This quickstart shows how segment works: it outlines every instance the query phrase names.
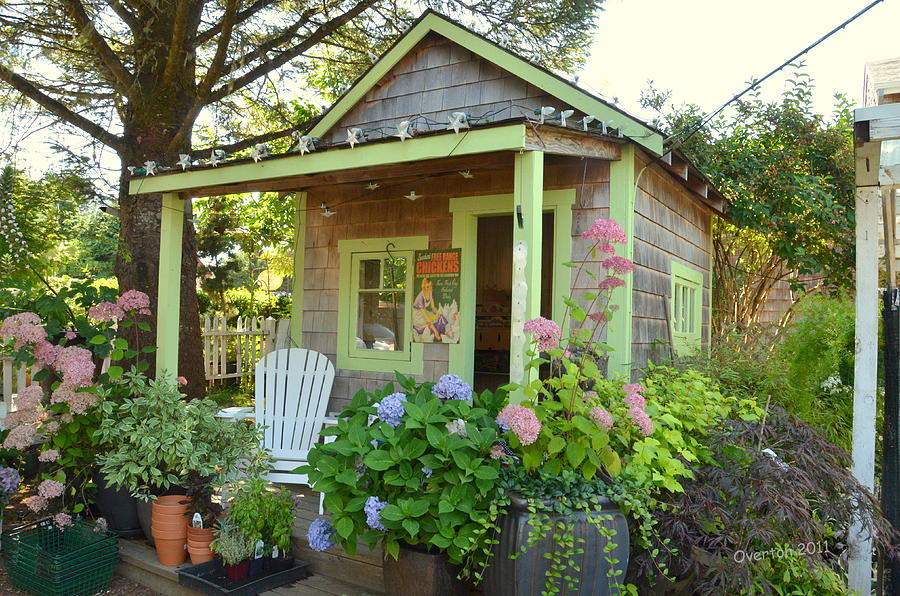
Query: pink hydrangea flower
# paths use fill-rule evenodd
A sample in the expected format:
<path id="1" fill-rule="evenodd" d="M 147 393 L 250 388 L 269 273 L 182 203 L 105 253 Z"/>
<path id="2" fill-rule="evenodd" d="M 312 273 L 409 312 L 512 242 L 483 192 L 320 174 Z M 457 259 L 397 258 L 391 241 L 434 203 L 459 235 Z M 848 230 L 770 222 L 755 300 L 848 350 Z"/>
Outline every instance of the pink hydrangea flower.
<path id="1" fill-rule="evenodd" d="M 590 415 L 596 424 L 605 431 L 609 431 L 613 425 L 613 420 L 610 413 L 602 407 L 597 406 L 590 409 Z"/>
<path id="2" fill-rule="evenodd" d="M 598 312 L 592 313 L 588 315 L 588 318 L 597 323 L 604 323 L 608 322 L 608 318 L 603 310 Z"/>
<path id="3" fill-rule="evenodd" d="M 73 525 L 72 517 L 68 514 L 64 513 L 59 513 L 54 516 L 54 522 L 56 526 L 60 529 Z"/>
<path id="4" fill-rule="evenodd" d="M 106 519 L 102 517 L 96 519 L 95 523 L 94 532 L 102 533 L 108 531 L 108 523 Z"/>
<path id="5" fill-rule="evenodd" d="M 40 496 L 35 495 L 30 497 L 29 497 L 24 500 L 25 505 L 34 513 L 38 513 L 42 511 L 47 507 L 48 503 L 47 499 Z"/>
<path id="6" fill-rule="evenodd" d="M 46 435 L 54 433 L 59 429 L 59 422 L 56 420 L 50 420 L 44 422 L 41 427 L 42 434 Z"/>
<path id="7" fill-rule="evenodd" d="M 523 328 L 524 332 L 534 335 L 537 345 L 539 351 L 545 351 L 558 348 L 562 332 L 558 324 L 543 317 L 537 317 L 526 321 Z"/>
<path id="8" fill-rule="evenodd" d="M 528 445 L 534 443 L 540 434 L 541 424 L 532 410 L 524 406 L 513 404 L 509 404 L 503 408 L 496 418 L 497 423 L 502 427 L 511 430 L 518 438 L 522 445 Z"/>
<path id="9" fill-rule="evenodd" d="M 40 405 L 44 395 L 43 390 L 39 384 L 33 384 L 26 387 L 19 392 L 15 401 L 17 409 L 24 410 L 29 410 L 38 408 Z"/>
<path id="10" fill-rule="evenodd" d="M 54 368 L 62 374 L 62 380 L 64 384 L 70 384 L 76 386 L 87 386 L 92 384 L 93 376 L 96 368 L 92 359 L 92 354 L 89 350 L 75 346 L 66 346 L 60 351 L 55 361 Z"/>
<path id="11" fill-rule="evenodd" d="M 116 304 L 124 311 L 139 311 L 142 309 L 149 309 L 150 301 L 148 295 L 137 290 L 132 289 L 125 292 L 119 297 Z"/>
<path id="12" fill-rule="evenodd" d="M 505 453 L 501 445 L 495 444 L 491 447 L 490 456 L 491 458 L 497 460 L 501 460 L 505 458 Z"/>
<path id="13" fill-rule="evenodd" d="M 622 287 L 626 286 L 626 282 L 622 279 L 614 276 L 609 276 L 600 282 L 598 286 L 599 290 L 604 291 L 608 291 L 614 289 L 618 287 Z"/>
<path id="14" fill-rule="evenodd" d="M 99 322 L 116 322 L 120 320 L 124 317 L 124 310 L 118 305 L 107 301 L 105 302 L 101 302 L 91 307 L 88 311 L 88 317 Z"/>
<path id="15" fill-rule="evenodd" d="M 38 495 L 46 499 L 53 499 L 62 496 L 65 488 L 64 484 L 55 480 L 48 479 L 41 482 L 38 486 Z"/>
<path id="16" fill-rule="evenodd" d="M 31 425 L 20 425 L 12 428 L 3 443 L 3 448 L 11 449 L 24 450 L 32 445 L 36 431 L 35 427 Z"/>
<path id="17" fill-rule="evenodd" d="M 21 425 L 28 425 L 36 423 L 41 418 L 41 413 L 36 409 L 20 409 L 8 413 L 4 421 L 4 425 L 8 428 L 15 428 Z"/>
<path id="18" fill-rule="evenodd" d="M 72 414 L 83 414 L 98 401 L 98 396 L 92 393 L 85 391 L 78 391 L 76 387 L 68 383 L 63 382 L 53 392 L 51 396 L 51 403 L 66 403 L 69 409 Z"/>
<path id="19" fill-rule="evenodd" d="M 622 385 L 622 391 L 626 394 L 641 393 L 645 392 L 645 388 L 639 383 L 630 383 Z"/>
<path id="20" fill-rule="evenodd" d="M 45 462 L 47 463 L 56 461 L 59 457 L 59 452 L 54 449 L 49 449 L 39 454 L 38 459 L 41 462 Z"/>
<path id="21" fill-rule="evenodd" d="M 7 317 L 0 325 L 0 337 L 7 339 L 15 339 L 15 348 L 19 348 L 26 344 L 36 344 L 41 341 L 46 339 L 47 334 L 41 323 L 41 319 L 37 314 L 30 312 L 25 312 Z"/>
<path id="22" fill-rule="evenodd" d="M 72 331 L 69 331 L 65 332 L 64 337 L 68 340 L 73 340 L 77 338 L 78 334 Z"/>
<path id="23" fill-rule="evenodd" d="M 634 268 L 634 263 L 630 260 L 624 257 L 618 256 L 611 256 L 602 261 L 602 265 L 605 269 L 614 271 L 615 273 L 620 275 L 630 273 Z"/>
<path id="24" fill-rule="evenodd" d="M 62 349 L 62 347 L 43 340 L 34 345 L 34 355 L 37 363 L 43 367 L 49 367 L 53 365 Z"/>
<path id="25" fill-rule="evenodd" d="M 600 242 L 625 244 L 627 241 L 627 236 L 619 224 L 615 220 L 609 219 L 596 219 L 586 231 L 581 234 L 583 238 Z"/>
<path id="26" fill-rule="evenodd" d="M 651 419 L 643 409 L 635 406 L 631 406 L 628 411 L 629 416 L 631 417 L 632 421 L 641 433 L 642 435 L 647 436 L 651 435 L 653 431 L 653 424 Z"/>
<path id="27" fill-rule="evenodd" d="M 183 376 L 179 376 L 176 380 L 178 384 L 182 386 L 186 386 L 188 383 L 187 379 Z"/>
<path id="28" fill-rule="evenodd" d="M 646 406 L 646 401 L 644 397 L 637 393 L 632 393 L 627 395 L 623 400 L 629 407 L 636 407 L 642 409 Z"/>

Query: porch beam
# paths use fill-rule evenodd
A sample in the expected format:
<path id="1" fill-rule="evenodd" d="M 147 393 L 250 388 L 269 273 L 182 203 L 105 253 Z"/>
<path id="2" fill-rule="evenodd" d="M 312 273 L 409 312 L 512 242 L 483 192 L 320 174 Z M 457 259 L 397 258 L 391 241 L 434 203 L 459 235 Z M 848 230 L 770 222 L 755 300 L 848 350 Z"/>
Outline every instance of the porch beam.
<path id="1" fill-rule="evenodd" d="M 526 129 L 526 150 L 542 151 L 546 154 L 551 154 L 590 158 L 615 161 L 621 159 L 621 148 L 625 141 L 619 142 L 589 136 L 582 133 L 550 126 L 546 126 L 539 129 L 530 128 Z"/>
<path id="2" fill-rule="evenodd" d="M 457 134 L 439 134 L 411 139 L 401 142 L 379 142 L 365 143 L 354 148 L 333 149 L 304 155 L 294 154 L 266 159 L 256 163 L 250 160 L 244 163 L 184 172 L 143 177 L 129 181 L 129 194 L 137 194 L 179 191 L 189 193 L 194 189 L 216 187 L 231 184 L 246 184 L 282 178 L 432 159 L 444 159 L 455 156 L 525 149 L 525 124 L 519 124 L 467 130 Z"/>
<path id="3" fill-rule="evenodd" d="M 180 305 L 182 246 L 185 202 L 178 193 L 163 193 L 162 200 L 160 230 L 160 248 L 158 272 L 156 350 L 156 378 L 170 377 L 173 381 L 178 374 L 178 364 L 180 333 Z"/>
<path id="4" fill-rule="evenodd" d="M 634 215 L 636 184 L 635 170 L 636 166 L 634 145 L 630 144 L 622 147 L 622 160 L 610 163 L 609 204 L 609 216 L 620 224 L 628 239 L 620 254 L 633 261 L 634 245 Z M 606 343 L 612 347 L 608 361 L 608 375 L 621 375 L 631 378 L 632 346 L 633 273 L 625 276 L 626 285 L 621 289 L 613 290 L 611 304 L 618 307 L 611 318 L 608 326 Z"/>
<path id="5" fill-rule="evenodd" d="M 304 297 L 305 258 L 307 217 L 307 194 L 303 192 L 297 192 L 294 197 L 295 211 L 294 219 L 293 264 L 293 274 L 292 297 L 290 316 L 290 339 L 291 347 L 302 347 L 302 326 Z"/>
<path id="6" fill-rule="evenodd" d="M 513 262 L 512 308 L 510 354 L 510 382 L 520 382 L 524 380 L 525 347 L 528 343 L 523 328 L 524 321 L 540 316 L 542 276 L 543 192 L 544 154 L 540 151 L 526 151 L 516 155 L 514 165 Z M 515 258 L 516 246 L 523 242 L 528 251 L 523 279 L 528 288 L 517 288 L 517 281 Z M 525 396 L 519 392 L 510 396 L 510 400 L 521 401 Z M 516 303 L 524 292 L 524 314 Z"/>

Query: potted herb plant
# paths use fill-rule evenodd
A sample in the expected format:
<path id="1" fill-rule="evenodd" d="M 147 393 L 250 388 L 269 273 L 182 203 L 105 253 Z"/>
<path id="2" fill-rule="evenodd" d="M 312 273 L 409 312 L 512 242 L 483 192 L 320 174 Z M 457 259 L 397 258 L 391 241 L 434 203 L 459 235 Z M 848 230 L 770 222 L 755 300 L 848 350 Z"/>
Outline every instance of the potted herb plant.
<path id="1" fill-rule="evenodd" d="M 385 554 L 385 584 L 389 594 L 408 596 L 432 594 L 466 594 L 467 586 L 456 578 L 461 568 L 477 553 L 496 493 L 500 462 L 490 454 L 499 434 L 491 413 L 505 397 L 488 392 L 478 396 L 455 375 L 446 375 L 436 383 L 419 384 L 398 374 L 398 391 L 392 383 L 376 393 L 359 392 L 341 414 L 337 425 L 322 431 L 335 441 L 318 445 L 309 453 L 309 465 L 298 469 L 309 476 L 313 488 L 325 493 L 324 506 L 331 514 L 331 523 L 318 519 L 310 528 L 309 541 L 312 549 L 322 551 L 338 541 L 347 552 L 353 553 L 359 539 L 373 547 L 380 542 Z"/>
<path id="2" fill-rule="evenodd" d="M 239 581 L 248 578 L 250 561 L 254 553 L 255 543 L 245 535 L 234 521 L 227 517 L 220 521 L 214 531 L 215 537 L 211 544 L 212 551 L 221 558 L 225 568 L 226 577 L 233 581 Z"/>
<path id="3" fill-rule="evenodd" d="M 257 563 L 268 571 L 280 571 L 292 566 L 291 547 L 291 537 L 296 508 L 300 500 L 287 489 L 275 489 L 264 479 L 257 476 L 241 484 L 232 498 L 228 515 L 241 529 L 244 534 L 255 544 L 261 541 L 263 545 L 263 556 L 251 562 L 251 567 Z"/>
<path id="4" fill-rule="evenodd" d="M 211 560 L 213 556 L 210 548 L 210 544 L 214 538 L 213 530 L 223 509 L 220 503 L 214 500 L 215 492 L 213 482 L 216 477 L 212 475 L 204 476 L 195 471 L 189 471 L 185 482 L 187 496 L 190 500 L 189 522 L 187 530 L 187 547 L 192 563 L 197 564 Z"/>

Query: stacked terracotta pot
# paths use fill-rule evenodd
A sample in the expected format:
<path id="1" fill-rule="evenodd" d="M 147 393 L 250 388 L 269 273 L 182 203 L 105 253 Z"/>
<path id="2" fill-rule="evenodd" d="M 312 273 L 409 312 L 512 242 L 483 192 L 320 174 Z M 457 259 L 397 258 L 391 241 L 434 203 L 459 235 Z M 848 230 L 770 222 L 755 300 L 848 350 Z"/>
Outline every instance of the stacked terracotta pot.
<path id="1" fill-rule="evenodd" d="M 190 500 L 186 495 L 171 495 L 156 498 L 152 505 L 152 533 L 160 563 L 167 566 L 176 566 L 182 564 L 185 560 L 189 518 L 187 514 Z"/>
<path id="2" fill-rule="evenodd" d="M 213 560 L 214 556 L 210 549 L 210 544 L 213 539 L 213 532 L 211 528 L 198 528 L 188 527 L 187 532 L 187 548 L 190 555 L 191 563 L 194 565 Z"/>

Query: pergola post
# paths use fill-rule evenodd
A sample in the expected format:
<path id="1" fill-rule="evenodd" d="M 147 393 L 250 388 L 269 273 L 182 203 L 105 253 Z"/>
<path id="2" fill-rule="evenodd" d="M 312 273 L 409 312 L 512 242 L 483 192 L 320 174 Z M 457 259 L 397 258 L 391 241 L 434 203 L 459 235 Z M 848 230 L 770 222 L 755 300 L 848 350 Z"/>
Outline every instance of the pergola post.
<path id="1" fill-rule="evenodd" d="M 293 255 L 293 274 L 292 297 L 290 316 L 290 347 L 302 347 L 301 339 L 304 296 L 304 277 L 306 238 L 307 216 L 306 210 L 307 204 L 307 197 L 306 192 L 297 192 L 294 198 L 295 205 Z"/>
<path id="2" fill-rule="evenodd" d="M 609 203 L 609 218 L 617 221 L 627 236 L 627 243 L 620 254 L 633 261 L 634 243 L 635 175 L 635 150 L 633 144 L 622 145 L 621 160 L 610 162 Z M 618 307 L 608 325 L 606 342 L 613 350 L 609 352 L 608 375 L 622 375 L 630 379 L 631 374 L 632 348 L 633 275 L 624 276 L 626 284 L 622 289 L 613 292 L 611 304 Z"/>
<path id="3" fill-rule="evenodd" d="M 525 348 L 529 343 L 523 329 L 524 321 L 540 316 L 542 287 L 543 186 L 544 154 L 540 151 L 524 151 L 515 155 L 514 172 L 513 255 L 512 306 L 510 352 L 510 382 L 521 382 L 524 376 Z M 516 257 L 524 245 L 525 252 L 524 271 L 517 274 Z M 519 393 L 510 399 L 521 401 L 523 395 Z"/>
<path id="4" fill-rule="evenodd" d="M 158 272 L 156 354 L 156 378 L 168 376 L 174 379 L 178 372 L 178 362 L 180 334 L 180 301 L 183 227 L 185 202 L 178 193 L 163 193 L 161 211 L 159 267 Z"/>

